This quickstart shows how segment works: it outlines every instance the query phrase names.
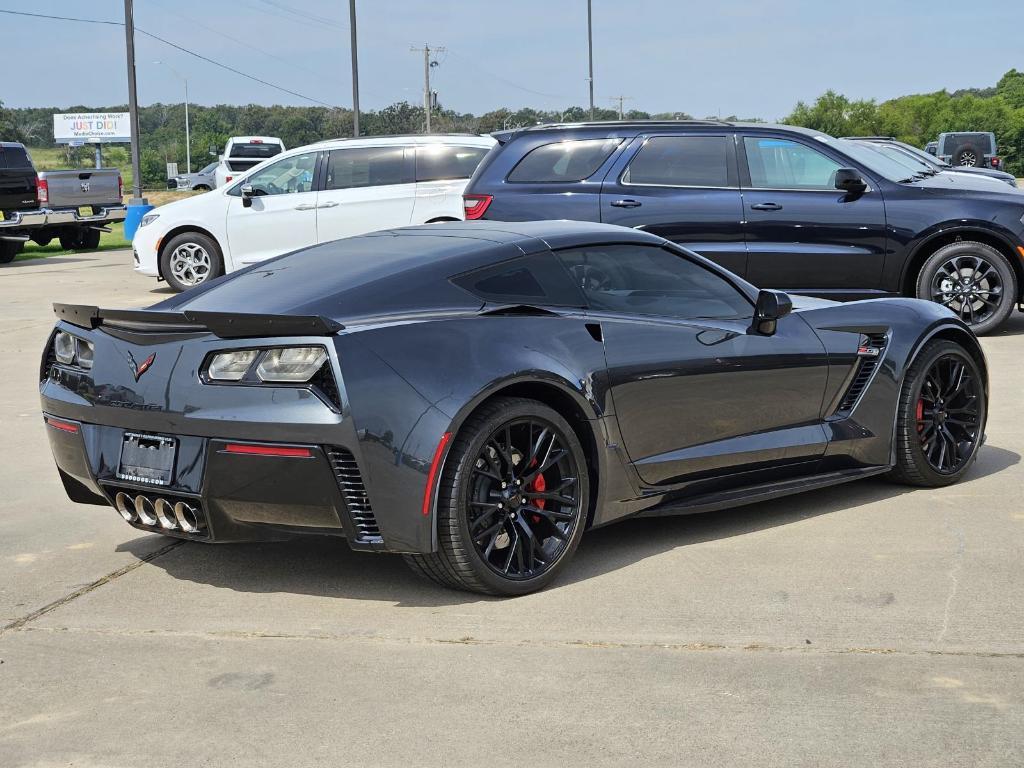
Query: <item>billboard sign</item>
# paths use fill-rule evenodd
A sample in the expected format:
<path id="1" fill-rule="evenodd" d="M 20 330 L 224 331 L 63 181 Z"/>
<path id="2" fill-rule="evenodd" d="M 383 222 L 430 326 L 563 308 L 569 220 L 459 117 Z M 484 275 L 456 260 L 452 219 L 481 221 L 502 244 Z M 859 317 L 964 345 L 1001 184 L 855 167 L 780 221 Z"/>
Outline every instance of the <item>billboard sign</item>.
<path id="1" fill-rule="evenodd" d="M 130 117 L 126 111 L 116 113 L 66 113 L 53 115 L 54 127 L 54 141 L 59 144 L 104 143 L 130 143 Z"/>

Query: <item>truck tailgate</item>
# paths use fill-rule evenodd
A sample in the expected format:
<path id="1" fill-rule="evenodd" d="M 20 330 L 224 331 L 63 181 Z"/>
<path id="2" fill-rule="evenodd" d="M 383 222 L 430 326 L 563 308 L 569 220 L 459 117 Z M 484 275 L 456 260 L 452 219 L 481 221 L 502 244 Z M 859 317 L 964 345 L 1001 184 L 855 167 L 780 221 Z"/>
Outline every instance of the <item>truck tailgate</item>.
<path id="1" fill-rule="evenodd" d="M 94 170 L 75 170 L 43 171 L 38 174 L 40 182 L 45 181 L 48 188 L 48 198 L 47 207 L 54 209 L 120 205 L 122 201 L 121 195 L 120 172 L 116 169 L 102 169 Z"/>

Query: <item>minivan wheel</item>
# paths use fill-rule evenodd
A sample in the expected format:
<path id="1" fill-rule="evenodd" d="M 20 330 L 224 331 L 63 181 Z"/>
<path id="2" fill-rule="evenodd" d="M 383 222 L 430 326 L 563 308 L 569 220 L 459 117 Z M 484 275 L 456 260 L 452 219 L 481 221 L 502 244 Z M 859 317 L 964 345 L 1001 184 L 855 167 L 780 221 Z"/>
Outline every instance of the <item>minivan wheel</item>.
<path id="1" fill-rule="evenodd" d="M 993 247 L 979 242 L 965 241 L 950 244 L 939 249 L 924 263 L 918 276 L 916 294 L 918 298 L 933 301 L 949 308 L 978 335 L 989 333 L 1001 325 L 1011 313 L 1016 303 L 1018 292 L 1016 276 L 1007 259 Z"/>
<path id="2" fill-rule="evenodd" d="M 172 289 L 178 292 L 197 286 L 223 274 L 223 263 L 220 249 L 212 238 L 198 232 L 187 232 L 178 235 L 170 240 L 162 249 L 160 257 L 160 270 L 162 275 Z"/>
<path id="3" fill-rule="evenodd" d="M 589 498 L 589 478 L 584 450 L 572 427 L 558 412 L 538 401 L 520 398 L 496 398 L 469 417 L 454 440 L 438 485 L 437 516 L 438 551 L 430 554 L 404 556 L 414 571 L 445 586 L 492 595 L 510 596 L 526 594 L 541 589 L 552 581 L 575 551 L 586 523 Z"/>

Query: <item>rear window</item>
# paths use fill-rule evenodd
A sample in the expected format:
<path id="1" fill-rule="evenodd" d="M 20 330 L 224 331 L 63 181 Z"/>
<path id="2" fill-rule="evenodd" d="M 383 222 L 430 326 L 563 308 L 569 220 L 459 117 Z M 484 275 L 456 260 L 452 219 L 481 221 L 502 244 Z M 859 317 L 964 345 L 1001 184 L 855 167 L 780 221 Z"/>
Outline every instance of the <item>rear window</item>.
<path id="1" fill-rule="evenodd" d="M 419 146 L 416 151 L 416 181 L 425 181 L 470 178 L 481 160 L 487 153 L 490 147 L 478 147 L 439 145 Z"/>
<path id="2" fill-rule="evenodd" d="M 585 302 L 582 296 L 573 284 L 568 274 L 551 252 L 541 252 L 454 277 L 450 281 L 484 301 L 502 304 L 513 304 L 520 303 L 542 305 L 583 307 Z"/>
<path id="3" fill-rule="evenodd" d="M 623 184 L 704 187 L 729 187 L 729 170 L 728 139 L 723 136 L 679 136 L 675 137 L 654 137 L 646 141 L 621 178 Z"/>
<path id="4" fill-rule="evenodd" d="M 22 147 L 0 147 L 0 168 L 32 170 L 33 167 L 29 156 L 26 150 Z"/>
<path id="5" fill-rule="evenodd" d="M 565 182 L 581 181 L 593 175 L 621 143 L 621 139 L 595 139 L 593 140 L 565 141 L 540 146 L 526 154 L 513 169 L 506 179 L 510 182 L 527 183 Z"/>
<path id="6" fill-rule="evenodd" d="M 234 158 L 253 158 L 261 160 L 272 157 L 282 152 L 282 145 L 275 143 L 236 143 L 231 146 L 229 157 Z"/>

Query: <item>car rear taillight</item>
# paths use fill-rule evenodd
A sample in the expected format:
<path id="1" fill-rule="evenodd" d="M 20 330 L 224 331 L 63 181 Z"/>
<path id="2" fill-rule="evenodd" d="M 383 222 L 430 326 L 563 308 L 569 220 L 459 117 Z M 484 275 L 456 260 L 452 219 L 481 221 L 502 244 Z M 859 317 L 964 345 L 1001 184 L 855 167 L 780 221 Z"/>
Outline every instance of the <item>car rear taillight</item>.
<path id="1" fill-rule="evenodd" d="M 118 194 L 119 200 L 123 200 L 123 180 L 119 173 L 118 178 L 118 190 L 119 190 Z"/>
<path id="2" fill-rule="evenodd" d="M 464 212 L 466 220 L 474 220 L 482 218 L 491 203 L 493 199 L 493 195 L 475 194 L 464 194 Z"/>
<path id="3" fill-rule="evenodd" d="M 48 182 L 44 179 L 38 179 L 37 184 L 37 200 L 40 205 L 47 203 L 49 198 L 48 191 Z"/>
<path id="4" fill-rule="evenodd" d="M 991 158 L 991 164 L 993 168 L 998 168 L 1000 163 L 1000 158 L 996 156 L 995 156 Z"/>
<path id="5" fill-rule="evenodd" d="M 232 181 L 233 180 L 233 176 L 226 176 L 225 179 L 225 183 L 228 183 Z"/>

